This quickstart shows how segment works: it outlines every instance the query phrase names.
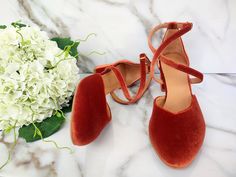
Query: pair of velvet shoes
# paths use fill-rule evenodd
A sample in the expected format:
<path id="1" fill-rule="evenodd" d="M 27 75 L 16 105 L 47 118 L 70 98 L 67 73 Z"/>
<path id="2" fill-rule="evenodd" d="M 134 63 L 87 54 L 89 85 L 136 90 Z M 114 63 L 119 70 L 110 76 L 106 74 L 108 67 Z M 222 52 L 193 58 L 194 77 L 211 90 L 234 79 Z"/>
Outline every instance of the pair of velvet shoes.
<path id="1" fill-rule="evenodd" d="M 205 133 L 205 122 L 199 105 L 196 96 L 192 93 L 191 84 L 198 83 L 203 80 L 203 74 L 189 67 L 189 60 L 185 50 L 181 36 L 190 31 L 192 27 L 192 23 L 183 23 L 171 22 L 156 26 L 150 33 L 148 40 L 149 47 L 153 53 L 153 57 L 150 62 L 145 54 L 140 54 L 140 63 L 136 63 L 126 60 L 122 60 L 115 63 L 99 66 L 95 68 L 95 73 L 81 80 L 76 89 L 73 103 L 71 125 L 71 135 L 73 143 L 80 146 L 88 144 L 97 138 L 104 128 L 110 121 L 112 115 L 106 100 L 106 95 L 110 94 L 115 101 L 121 104 L 132 104 L 137 102 L 143 95 L 148 88 L 151 81 L 154 80 L 160 84 L 162 91 L 166 92 L 165 96 L 160 96 L 155 99 L 153 105 L 153 110 L 149 125 L 149 137 L 155 151 L 163 162 L 172 167 L 179 168 L 185 167 L 191 163 L 199 151 L 204 139 Z M 151 41 L 154 33 L 163 28 L 167 29 L 159 47 L 154 49 Z M 140 82 L 137 94 L 131 95 L 128 88 L 132 86 L 138 81 Z M 120 88 L 124 95 L 125 99 L 118 97 L 114 91 Z M 157 65 L 160 71 L 160 78 L 155 78 L 155 66 Z"/>

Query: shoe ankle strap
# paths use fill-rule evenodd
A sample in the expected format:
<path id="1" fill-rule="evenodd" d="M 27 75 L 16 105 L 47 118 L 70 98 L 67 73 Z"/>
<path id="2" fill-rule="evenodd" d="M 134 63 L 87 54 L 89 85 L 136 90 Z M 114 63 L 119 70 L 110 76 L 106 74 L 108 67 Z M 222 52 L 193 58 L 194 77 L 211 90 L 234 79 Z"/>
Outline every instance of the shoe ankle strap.
<path id="1" fill-rule="evenodd" d="M 114 91 L 110 93 L 113 99 L 117 102 L 121 104 L 131 104 L 136 102 L 140 99 L 147 89 L 150 83 L 151 79 L 151 77 L 150 76 L 147 80 L 146 75 L 146 74 L 150 72 L 150 65 L 151 63 L 147 56 L 143 53 L 144 54 L 140 54 L 140 84 L 137 92 L 132 98 L 131 96 L 129 97 L 126 96 L 128 94 L 126 93 L 123 94 L 125 95 L 127 99 L 128 100 L 124 100 L 118 97 Z M 145 66 L 148 66 L 148 72 L 146 69 L 147 67 Z M 127 90 L 128 92 L 128 89 Z"/>
<path id="2" fill-rule="evenodd" d="M 167 23 L 161 24 L 153 28 L 150 33 L 148 37 L 148 44 L 151 50 L 154 54 L 151 64 L 150 74 L 152 78 L 156 81 L 160 83 L 160 79 L 155 78 L 154 73 L 156 63 L 158 63 L 158 67 L 159 67 L 159 63 L 160 61 L 178 70 L 186 73 L 191 75 L 195 77 L 196 78 L 191 78 L 190 81 L 192 83 L 198 83 L 202 81 L 203 79 L 203 74 L 196 70 L 187 66 L 180 64 L 178 64 L 161 54 L 164 49 L 173 41 L 180 37 L 192 29 L 192 23 L 187 22 L 185 23 L 169 22 L 171 23 Z M 154 48 L 152 44 L 151 40 L 155 32 L 156 32 L 163 28 L 172 29 L 179 29 L 169 37 L 163 41 L 157 49 Z"/>
<path id="3" fill-rule="evenodd" d="M 178 29 L 182 31 L 183 32 L 185 32 L 182 35 L 178 36 L 177 35 L 179 34 L 175 34 L 171 36 L 173 39 L 172 38 L 170 42 L 167 43 L 171 43 L 174 40 L 186 33 L 191 30 L 192 26 L 192 23 L 186 22 L 187 23 L 173 22 L 167 22 L 169 23 L 165 23 L 158 25 L 151 30 L 148 36 L 148 43 L 149 47 L 153 53 L 154 55 L 157 50 L 157 49 L 153 47 L 152 42 L 153 35 L 160 30 L 164 28 L 169 29 Z"/>
<path id="4" fill-rule="evenodd" d="M 159 60 L 167 65 L 180 71 L 188 74 L 194 77 L 195 78 L 190 78 L 190 83 L 192 83 L 193 84 L 202 82 L 203 78 L 203 74 L 200 72 L 192 68 L 182 64 L 178 64 L 174 62 L 172 61 L 174 60 L 172 60 L 167 57 L 163 55 L 162 54 Z"/>
<path id="5" fill-rule="evenodd" d="M 112 71 L 114 74 L 120 85 L 120 87 L 124 95 L 127 100 L 125 100 L 121 98 L 118 97 L 114 91 L 110 92 L 111 95 L 114 100 L 119 103 L 124 104 L 130 104 L 134 103 L 139 100 L 146 90 L 151 80 L 152 79 L 146 80 L 146 74 L 150 72 L 150 65 L 151 63 L 147 56 L 144 54 L 140 54 L 140 83 L 139 88 L 137 92 L 134 96 L 131 96 L 126 82 L 124 81 L 127 79 L 125 79 L 120 71 L 116 66 L 116 65 L 120 63 L 131 64 L 135 64 L 127 60 L 122 60 L 114 64 L 107 65 L 103 65 L 96 68 L 95 67 L 95 72 L 98 73 L 104 74 L 107 72 Z"/>

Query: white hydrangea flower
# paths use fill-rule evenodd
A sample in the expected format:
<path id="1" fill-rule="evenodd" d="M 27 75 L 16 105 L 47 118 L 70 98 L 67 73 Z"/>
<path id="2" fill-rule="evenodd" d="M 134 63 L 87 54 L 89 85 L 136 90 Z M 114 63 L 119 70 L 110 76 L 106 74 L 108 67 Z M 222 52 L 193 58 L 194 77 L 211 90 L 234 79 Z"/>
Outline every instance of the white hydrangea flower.
<path id="1" fill-rule="evenodd" d="M 27 125 L 33 122 L 40 122 L 46 118 L 52 116 L 55 110 L 60 109 L 68 103 L 72 95 L 79 80 L 78 69 L 75 58 L 69 55 L 66 57 L 57 46 L 56 42 L 50 40 L 46 33 L 35 27 L 24 27 L 20 29 L 13 27 L 8 27 L 5 29 L 0 29 L 0 131 L 14 125 L 19 126 Z"/>

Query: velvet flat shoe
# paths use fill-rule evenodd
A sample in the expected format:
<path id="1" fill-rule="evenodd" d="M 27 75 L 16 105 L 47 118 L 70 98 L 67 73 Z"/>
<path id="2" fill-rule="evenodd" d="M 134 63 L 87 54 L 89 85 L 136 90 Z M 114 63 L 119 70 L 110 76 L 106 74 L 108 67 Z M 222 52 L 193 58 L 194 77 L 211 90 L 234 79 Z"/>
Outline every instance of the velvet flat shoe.
<path id="1" fill-rule="evenodd" d="M 201 82 L 203 79 L 203 75 L 199 72 L 189 67 L 189 60 L 183 45 L 183 42 L 181 36 L 191 30 L 192 26 L 192 23 L 179 23 L 173 22 L 171 23 L 165 23 L 157 26 L 150 33 L 148 42 L 150 48 L 154 54 L 151 64 L 150 74 L 152 78 L 161 84 L 162 91 L 165 91 L 165 96 L 158 97 L 154 100 L 153 109 L 149 125 L 149 132 L 150 140 L 155 151 L 163 162 L 171 167 L 180 168 L 188 166 L 193 160 L 195 158 L 201 147 L 205 136 L 205 122 L 199 105 L 196 96 L 192 93 L 191 84 Z M 157 49 L 153 47 L 151 40 L 154 33 L 162 28 L 166 28 L 166 32 L 160 45 Z M 160 72 L 160 79 L 154 77 L 154 67 L 158 64 Z"/>
<path id="2" fill-rule="evenodd" d="M 76 89 L 73 102 L 71 117 L 71 132 L 72 142 L 76 145 L 85 145 L 91 142 L 96 139 L 101 132 L 111 119 L 112 115 L 108 104 L 106 100 L 106 95 L 110 93 L 113 99 L 118 102 L 122 104 L 130 104 L 134 103 L 139 100 L 142 95 L 143 95 L 149 84 L 150 80 L 146 80 L 146 74 L 149 73 L 150 66 L 150 62 L 145 54 L 140 54 L 140 64 L 134 63 L 127 60 L 122 60 L 117 62 L 113 64 L 106 65 L 102 65 L 95 68 L 95 73 L 81 80 L 79 84 Z M 132 86 L 136 81 L 140 81 L 140 85 L 137 92 L 133 97 L 129 92 L 128 87 Z M 120 98 L 115 94 L 115 90 L 116 90 L 121 88 L 127 101 Z"/>

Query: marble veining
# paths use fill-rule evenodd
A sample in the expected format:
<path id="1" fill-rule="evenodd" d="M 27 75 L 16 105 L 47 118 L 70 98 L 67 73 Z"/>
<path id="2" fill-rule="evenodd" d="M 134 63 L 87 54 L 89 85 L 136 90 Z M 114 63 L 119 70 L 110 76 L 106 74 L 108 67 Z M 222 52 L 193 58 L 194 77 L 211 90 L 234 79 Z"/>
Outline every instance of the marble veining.
<path id="1" fill-rule="evenodd" d="M 236 1 L 232 0 L 196 0 L 190 1 L 186 0 L 176 1 L 152 0 L 70 0 L 66 1 L 62 0 L 52 0 L 48 1 L 38 0 L 13 0 L 5 1 L 1 0 L 1 24 L 9 23 L 20 19 L 25 22 L 31 25 L 36 25 L 47 32 L 51 37 L 56 36 L 70 36 L 74 39 L 80 39 L 85 37 L 90 33 L 97 33 L 97 38 L 91 38 L 86 42 L 82 42 L 80 48 L 80 66 L 82 72 L 91 72 L 95 65 L 113 62 L 119 59 L 126 58 L 137 62 L 139 54 L 143 52 L 147 53 L 151 59 L 152 55 L 147 45 L 147 36 L 149 31 L 157 24 L 168 21 L 190 21 L 194 23 L 194 27 L 192 31 L 183 38 L 193 67 L 205 73 L 235 73 L 236 55 L 234 49 L 236 37 L 236 23 L 234 23 L 236 16 Z M 101 55 L 87 55 L 92 51 L 96 51 L 101 53 L 105 52 L 107 54 Z M 160 33 L 154 41 L 160 41 Z"/>

